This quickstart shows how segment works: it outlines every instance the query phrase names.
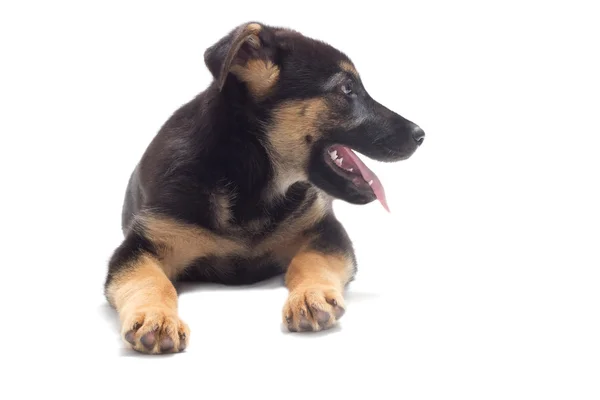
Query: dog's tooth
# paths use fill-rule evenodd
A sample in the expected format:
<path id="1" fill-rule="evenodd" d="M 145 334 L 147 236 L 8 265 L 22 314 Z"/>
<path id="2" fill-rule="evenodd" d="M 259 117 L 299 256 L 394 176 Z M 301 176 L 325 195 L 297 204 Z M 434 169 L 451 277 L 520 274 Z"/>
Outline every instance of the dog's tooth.
<path id="1" fill-rule="evenodd" d="M 353 172 L 353 168 L 349 168 L 348 170 L 349 172 Z"/>
<path id="2" fill-rule="evenodd" d="M 335 162 L 340 168 L 342 165 L 342 158 L 338 159 L 336 159 Z"/>
<path id="3" fill-rule="evenodd" d="M 373 184 L 373 180 L 371 180 L 367 183 L 371 186 Z"/>
<path id="4" fill-rule="evenodd" d="M 337 152 L 338 151 L 334 150 L 330 152 L 329 153 L 329 154 L 332 159 L 332 160 L 336 160 L 337 156 Z"/>

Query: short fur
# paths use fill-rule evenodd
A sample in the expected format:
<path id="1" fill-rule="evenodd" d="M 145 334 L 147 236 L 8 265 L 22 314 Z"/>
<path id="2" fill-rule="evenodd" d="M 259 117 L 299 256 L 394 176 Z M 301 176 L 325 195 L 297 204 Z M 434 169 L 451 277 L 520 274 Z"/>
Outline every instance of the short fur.
<path id="1" fill-rule="evenodd" d="M 356 204 L 366 204 L 376 197 L 365 181 L 355 184 L 329 164 L 327 150 L 330 145 L 343 144 L 381 161 L 395 161 L 409 157 L 422 141 L 422 132 L 417 126 L 374 101 L 363 87 L 355 67 L 345 54 L 322 42 L 308 38 L 294 31 L 253 22 L 239 26 L 205 51 L 205 63 L 215 78 L 208 88 L 176 111 L 166 122 L 152 141 L 132 174 L 127 188 L 122 215 L 123 242 L 115 251 L 110 261 L 105 287 L 106 298 L 120 315 L 123 341 L 136 350 L 148 353 L 179 352 L 189 344 L 189 328 L 178 318 L 176 293 L 173 283 L 179 280 L 209 281 L 232 285 L 250 284 L 283 273 L 290 294 L 283 310 L 283 321 L 291 331 L 310 331 L 330 328 L 345 313 L 343 290 L 356 274 L 356 261 L 351 241 L 332 211 L 332 199 L 337 198 Z"/>

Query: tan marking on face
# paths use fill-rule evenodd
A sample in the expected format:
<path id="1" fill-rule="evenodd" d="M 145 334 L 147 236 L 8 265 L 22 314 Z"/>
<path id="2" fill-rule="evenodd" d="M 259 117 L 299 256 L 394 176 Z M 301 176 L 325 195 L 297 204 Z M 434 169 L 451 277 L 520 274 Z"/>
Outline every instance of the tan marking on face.
<path id="1" fill-rule="evenodd" d="M 325 100 L 319 97 L 307 100 L 296 100 L 287 102 L 279 106 L 273 111 L 271 126 L 267 129 L 270 155 L 275 167 L 276 192 L 282 193 L 293 183 L 307 179 L 308 165 L 311 144 L 306 142 L 306 136 L 309 135 L 313 138 L 313 142 L 321 136 L 320 126 L 328 116 L 328 108 Z"/>
<path id="2" fill-rule="evenodd" d="M 274 64 L 268 60 L 253 59 L 248 61 L 245 65 L 236 65 L 232 66 L 230 71 L 239 79 L 246 83 L 250 92 L 256 99 L 262 99 L 268 95 L 279 79 L 280 69 Z"/>
<path id="3" fill-rule="evenodd" d="M 107 288 L 106 294 L 109 301 L 117 310 L 121 323 L 121 333 L 123 341 L 137 351 L 148 353 L 175 352 L 181 351 L 189 342 L 189 327 L 178 317 L 177 304 L 177 292 L 173 285 L 164 272 L 159 262 L 150 255 L 141 255 L 117 273 Z M 153 338 L 152 345 L 148 346 L 149 342 L 144 343 L 143 337 L 148 337 L 149 332 Z M 164 347 L 165 342 L 170 345 Z"/>
<path id="4" fill-rule="evenodd" d="M 222 237 L 205 229 L 195 226 L 186 224 L 169 218 L 146 215 L 140 218 L 144 229 L 144 233 L 147 237 L 157 248 L 158 253 L 164 272 L 170 279 L 174 279 L 192 261 L 200 257 L 213 256 L 221 257 L 244 252 L 246 248 L 243 243 Z"/>
<path id="5" fill-rule="evenodd" d="M 352 74 L 356 77 L 359 77 L 359 74 L 354 65 L 347 61 L 341 61 L 339 65 L 340 65 L 340 68 L 344 71 Z"/>

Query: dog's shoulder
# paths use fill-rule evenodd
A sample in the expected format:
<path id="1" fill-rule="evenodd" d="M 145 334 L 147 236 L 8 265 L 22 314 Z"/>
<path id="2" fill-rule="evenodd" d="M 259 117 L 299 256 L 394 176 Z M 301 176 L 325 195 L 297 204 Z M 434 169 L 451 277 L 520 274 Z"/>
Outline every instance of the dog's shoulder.
<path id="1" fill-rule="evenodd" d="M 142 193 L 138 209 L 131 210 L 133 214 L 145 209 L 155 210 L 190 224 L 217 231 L 222 230 L 230 220 L 244 221 L 252 217 L 254 208 L 261 200 L 265 187 L 269 185 L 273 175 L 273 169 L 268 153 L 251 123 L 243 125 L 245 129 L 236 129 L 227 122 L 232 118 L 215 88 L 211 86 L 196 97 L 176 110 L 167 120 L 147 147 L 129 183 L 128 193 Z"/>

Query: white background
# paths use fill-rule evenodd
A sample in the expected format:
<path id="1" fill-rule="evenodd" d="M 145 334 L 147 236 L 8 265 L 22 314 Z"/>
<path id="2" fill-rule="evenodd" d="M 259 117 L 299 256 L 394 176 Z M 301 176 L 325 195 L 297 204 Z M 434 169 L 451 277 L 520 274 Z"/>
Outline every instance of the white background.
<path id="1" fill-rule="evenodd" d="M 1 328 L 2 398 L 204 398 L 320 398 L 356 395 L 366 399 L 596 399 L 600 398 L 599 111 L 598 11 L 581 2 L 360 2 L 200 2 L 6 2 L 0 6 L 0 134 L 2 255 Z M 180 314 L 193 330 L 187 352 L 167 357 L 138 356 L 122 348 L 116 318 L 101 294 L 107 260 L 121 239 L 120 211 L 127 178 L 149 141 L 172 112 L 207 86 L 211 78 L 203 63 L 203 51 L 237 24 L 250 20 L 290 27 L 328 42 L 351 55 L 372 97 L 422 126 L 428 137 L 412 159 L 395 165 L 369 162 L 385 184 L 392 212 L 390 216 L 376 203 L 362 207 L 336 202 L 337 213 L 354 240 L 360 264 L 358 277 L 347 293 L 348 310 L 339 329 L 324 334 L 294 335 L 282 333 L 279 317 L 287 292 L 276 280 L 251 289 L 193 288 L 180 297 Z"/>

